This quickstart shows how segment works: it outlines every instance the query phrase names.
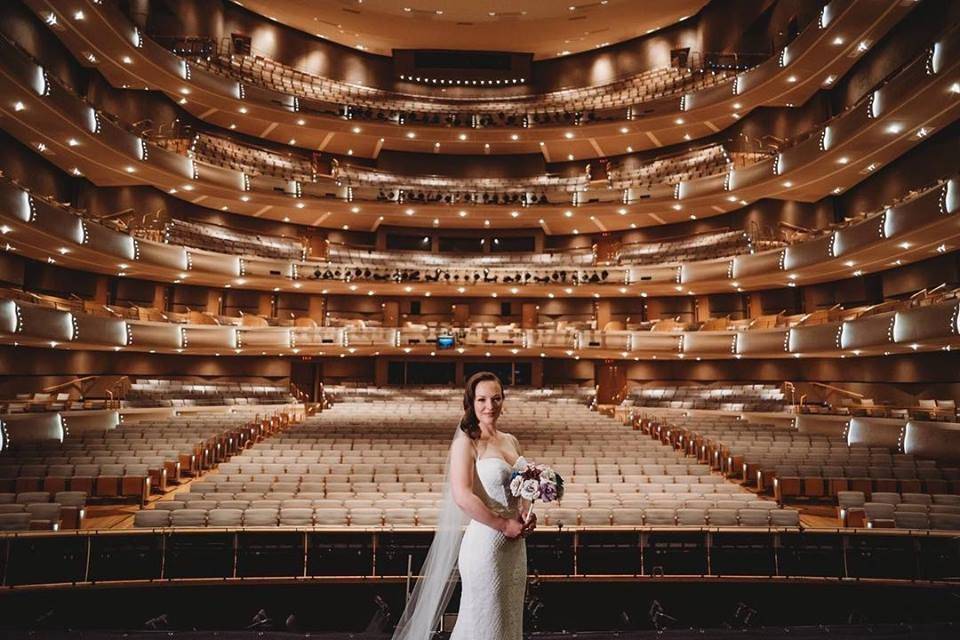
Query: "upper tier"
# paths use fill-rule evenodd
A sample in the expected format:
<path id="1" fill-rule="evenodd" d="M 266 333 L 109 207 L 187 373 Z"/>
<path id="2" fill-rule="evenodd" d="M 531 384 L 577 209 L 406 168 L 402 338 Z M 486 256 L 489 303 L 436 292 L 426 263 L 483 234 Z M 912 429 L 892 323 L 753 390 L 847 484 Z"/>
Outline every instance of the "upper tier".
<path id="1" fill-rule="evenodd" d="M 187 111 L 212 124 L 277 141 L 296 139 L 302 147 L 343 154 L 352 149 L 358 157 L 374 157 L 383 149 L 433 152 L 439 143 L 443 153 L 543 153 L 548 159 L 574 156 L 579 159 L 615 155 L 629 147 L 640 150 L 715 134 L 755 107 L 803 103 L 817 91 L 841 78 L 869 47 L 861 44 L 878 42 L 914 5 L 894 0 L 833 0 L 789 45 L 757 66 L 729 77 L 695 73 L 683 78 L 711 78 L 710 86 L 671 85 L 671 93 L 651 102 L 641 102 L 643 108 L 619 106 L 613 115 L 621 121 L 575 119 L 586 98 L 565 108 L 571 115 L 567 121 L 562 107 L 550 108 L 561 115 L 557 122 L 542 112 L 539 126 L 532 111 L 511 126 L 495 126 L 505 106 L 496 106 L 490 119 L 482 121 L 479 115 L 459 127 L 449 126 L 443 115 L 451 106 L 437 107 L 437 127 L 432 124 L 434 112 L 425 121 L 412 122 L 401 116 L 408 101 L 392 105 L 382 121 L 375 118 L 374 107 L 339 108 L 333 114 L 328 103 L 299 96 L 292 81 L 273 89 L 231 78 L 179 57 L 142 33 L 116 6 L 91 0 L 80 0 L 85 18 L 74 22 L 69 15 L 57 16 L 58 23 L 69 23 L 71 28 L 54 31 L 78 60 L 90 60 L 114 87 L 148 87 L 175 96 Z M 639 100 L 641 90 L 613 85 L 595 89 L 581 89 L 587 96 L 599 91 L 611 100 Z M 49 17 L 50 5 L 44 0 L 27 0 L 42 19 Z M 643 98 L 667 91 L 666 85 L 643 92 Z M 369 108 L 374 119 L 356 122 Z M 416 99 L 430 108 L 444 102 Z"/>
<path id="2" fill-rule="evenodd" d="M 488 100 L 469 98 L 427 97 L 394 92 L 322 78 L 262 57 L 231 54 L 195 59 L 193 63 L 212 72 L 279 93 L 290 94 L 311 102 L 301 102 L 301 110 L 356 120 L 369 120 L 402 124 L 455 127 L 488 127 L 573 126 L 597 122 L 630 120 L 645 109 L 645 103 L 704 89 L 724 82 L 734 75 L 732 71 L 698 70 L 683 68 L 664 68 L 651 70 L 605 85 L 564 90 L 537 95 L 504 97 Z"/>
<path id="3" fill-rule="evenodd" d="M 436 264 L 440 256 L 417 254 L 405 264 L 397 253 L 392 261 L 376 264 L 360 253 L 346 254 L 344 263 L 320 258 L 301 260 L 232 255 L 143 240 L 114 230 L 57 203 L 32 196 L 16 184 L 0 181 L 0 218 L 9 251 L 65 266 L 90 271 L 134 277 L 179 282 L 189 278 L 191 284 L 281 290 L 291 286 L 304 292 L 354 292 L 363 281 L 368 294 L 400 295 L 396 283 L 418 284 L 402 288 L 405 294 L 457 295 L 501 295 L 525 295 L 622 296 L 675 294 L 679 292 L 705 294 L 725 291 L 803 285 L 857 276 L 946 252 L 948 242 L 958 235 L 954 212 L 960 209 L 960 193 L 956 179 L 908 196 L 900 202 L 820 236 L 784 248 L 678 264 L 569 264 L 484 264 L 478 255 L 477 262 Z M 598 254 L 603 262 L 616 261 L 618 250 L 621 262 L 650 260 L 661 245 L 629 246 Z M 695 242 L 677 247 L 663 247 L 705 256 Z M 743 244 L 732 234 L 734 252 Z M 276 244 L 292 250 L 290 240 Z"/>
<path id="4" fill-rule="evenodd" d="M 676 186 L 682 182 L 724 175 L 735 169 L 742 170 L 755 163 L 774 158 L 772 153 L 729 152 L 722 144 L 715 143 L 665 154 L 649 160 L 639 161 L 629 156 L 605 163 L 606 179 L 592 180 L 589 164 L 584 173 L 567 176 L 548 174 L 508 178 L 466 178 L 432 175 L 407 175 L 331 160 L 328 177 L 326 164 L 293 149 L 285 153 L 201 131 L 189 139 L 174 137 L 153 139 L 157 145 L 190 158 L 195 162 L 242 172 L 250 192 L 268 190 L 274 179 L 299 182 L 301 193 L 337 200 L 472 206 L 483 205 L 526 207 L 539 205 L 572 206 L 589 203 L 627 204 L 641 199 L 673 193 Z"/>

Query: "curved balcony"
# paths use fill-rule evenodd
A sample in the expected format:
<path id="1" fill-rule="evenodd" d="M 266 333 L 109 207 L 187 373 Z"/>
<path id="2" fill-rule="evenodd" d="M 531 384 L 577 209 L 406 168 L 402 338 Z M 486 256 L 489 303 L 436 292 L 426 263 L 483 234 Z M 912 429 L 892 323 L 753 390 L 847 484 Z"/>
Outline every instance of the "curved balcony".
<path id="1" fill-rule="evenodd" d="M 284 183 L 296 182 L 304 195 L 339 199 L 345 202 L 386 202 L 411 205 L 424 204 L 473 206 L 496 205 L 522 208 L 541 205 L 570 206 L 598 203 L 628 204 L 652 197 L 672 197 L 677 184 L 724 175 L 735 169 L 742 170 L 754 163 L 772 159 L 772 154 L 733 152 L 716 143 L 668 154 L 643 163 L 636 163 L 629 157 L 616 163 L 608 163 L 606 180 L 591 180 L 590 168 L 583 174 L 571 176 L 545 174 L 516 178 L 459 178 L 444 176 L 405 175 L 330 160 L 330 175 L 312 159 L 297 153 L 283 153 L 202 132 L 189 139 L 175 137 L 155 140 L 156 144 L 198 162 L 243 173 L 251 192 L 283 187 Z"/>
<path id="2" fill-rule="evenodd" d="M 296 139 L 305 147 L 344 154 L 351 149 L 360 157 L 373 157 L 383 148 L 433 153 L 435 143 L 440 143 L 444 153 L 483 153 L 487 144 L 491 153 L 543 153 L 548 158 L 588 158 L 621 154 L 628 146 L 637 150 L 680 143 L 692 137 L 711 135 L 754 107 L 803 103 L 827 82 L 843 76 L 863 52 L 861 43 L 875 43 L 912 8 L 911 4 L 889 0 L 834 0 L 824 7 L 819 20 L 805 28 L 790 45 L 766 61 L 722 84 L 658 101 L 655 106 L 633 114 L 633 120 L 579 126 L 499 127 L 464 129 L 373 121 L 356 122 L 345 113 L 339 116 L 317 115 L 301 108 L 308 102 L 289 91 L 277 92 L 243 83 L 208 71 L 177 57 L 143 34 L 112 4 L 83 0 L 67 12 L 54 0 L 27 0 L 30 7 L 44 19 L 53 14 L 63 28 L 54 32 L 78 59 L 91 59 L 114 86 L 152 87 L 177 98 L 195 116 L 222 127 L 234 126 L 240 132 L 281 141 Z M 86 19 L 74 22 L 70 15 L 81 8 Z"/>
<path id="3" fill-rule="evenodd" d="M 441 127 L 482 128 L 498 127 L 525 128 L 556 126 L 577 126 L 607 121 L 616 122 L 632 120 L 634 116 L 656 108 L 653 104 L 662 100 L 678 99 L 682 94 L 701 90 L 730 81 L 734 72 L 671 67 L 654 69 L 604 85 L 562 90 L 538 95 L 502 96 L 490 99 L 431 97 L 387 91 L 318 77 L 263 57 L 227 52 L 188 61 L 214 74 L 278 94 L 291 94 L 297 97 L 301 112 L 358 120 Z"/>
<path id="4" fill-rule="evenodd" d="M 348 320 L 338 327 L 318 325 L 308 317 L 297 318 L 291 326 L 268 326 L 268 320 L 251 316 L 223 320 L 237 324 L 220 324 L 221 320 L 200 313 L 183 316 L 188 322 L 158 321 L 127 318 L 110 308 L 91 313 L 76 304 L 71 311 L 11 297 L 0 299 L 0 334 L 5 342 L 33 346 L 221 355 L 351 355 L 480 356 L 575 357 L 628 359 L 685 358 L 708 359 L 810 357 L 848 357 L 949 349 L 960 347 L 960 298 L 955 291 L 927 299 L 918 298 L 910 302 L 836 312 L 819 312 L 792 319 L 794 326 L 776 326 L 778 320 L 733 322 L 723 320 L 704 323 L 698 331 L 681 331 L 682 326 L 668 320 L 645 324 L 641 330 L 626 330 L 617 322 L 600 330 L 580 329 L 562 322 L 531 330 L 510 325 L 457 327 L 407 324 L 403 327 L 368 326 L 364 321 Z M 448 351 L 438 351 L 437 338 L 442 335 L 455 336 L 457 347 Z"/>
<path id="5" fill-rule="evenodd" d="M 864 100 L 780 152 L 776 158 L 722 174 L 682 182 L 663 193 L 615 208 L 611 203 L 589 202 L 590 192 L 580 195 L 582 205 L 570 208 L 544 205 L 536 223 L 548 233 L 578 233 L 594 229 L 605 231 L 680 221 L 728 212 L 758 199 L 772 197 L 811 201 L 839 192 L 919 143 L 924 137 L 954 121 L 960 112 L 954 72 L 960 64 L 960 32 L 954 29 Z M 369 230 L 384 225 L 476 228 L 469 211 L 443 204 L 423 204 L 414 209 L 391 203 L 361 206 L 346 202 L 327 202 L 334 195 L 316 185 L 279 179 L 251 178 L 243 173 L 202 164 L 151 144 L 101 115 L 55 82 L 36 64 L 8 45 L 3 48 L 8 60 L 0 85 L 21 99 L 22 110 L 10 110 L 9 130 L 26 143 L 58 151 L 54 160 L 100 184 L 150 184 L 193 201 L 202 198 L 204 205 L 252 215 L 290 219 L 305 224 Z M 532 215 L 505 206 L 490 213 L 497 227 L 532 227 Z"/>
<path id="6" fill-rule="evenodd" d="M 701 294 L 809 284 L 857 276 L 947 252 L 960 240 L 955 214 L 960 208 L 960 180 L 952 179 L 850 225 L 811 240 L 782 248 L 720 259 L 678 264 L 575 266 L 559 270 L 556 265 L 477 266 L 411 264 L 409 269 L 396 263 L 378 265 L 358 256 L 355 264 L 335 264 L 325 260 L 291 261 L 218 253 L 135 238 L 106 227 L 71 210 L 33 196 L 12 183 L 0 182 L 0 220 L 4 221 L 6 248 L 30 257 L 88 271 L 179 283 L 188 280 L 191 284 L 281 291 L 293 289 L 308 293 L 355 293 L 361 284 L 368 295 L 443 295 L 632 297 L 654 295 Z"/>

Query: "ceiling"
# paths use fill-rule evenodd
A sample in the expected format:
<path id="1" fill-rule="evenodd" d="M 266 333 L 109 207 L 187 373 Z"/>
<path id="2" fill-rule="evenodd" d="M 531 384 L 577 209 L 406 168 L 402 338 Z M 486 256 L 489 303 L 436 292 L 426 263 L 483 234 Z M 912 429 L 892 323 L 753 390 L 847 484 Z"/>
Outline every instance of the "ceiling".
<path id="1" fill-rule="evenodd" d="M 433 49 L 529 52 L 538 60 L 594 49 L 637 37 L 696 14 L 709 0 L 489 0 L 482 2 L 463 0 L 231 0 L 236 4 L 297 29 L 344 45 L 383 55 L 391 55 L 393 49 Z"/>

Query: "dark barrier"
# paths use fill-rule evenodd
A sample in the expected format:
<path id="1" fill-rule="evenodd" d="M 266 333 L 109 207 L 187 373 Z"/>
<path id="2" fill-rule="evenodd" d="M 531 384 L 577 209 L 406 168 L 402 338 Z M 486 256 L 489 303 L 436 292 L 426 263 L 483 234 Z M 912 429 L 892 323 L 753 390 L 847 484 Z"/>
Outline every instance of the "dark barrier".
<path id="1" fill-rule="evenodd" d="M 0 569 L 3 586 L 194 580 L 266 579 L 270 578 L 351 581 L 385 580 L 400 581 L 419 572 L 432 539 L 430 531 L 327 531 L 277 528 L 273 529 L 196 529 L 85 531 L 68 533 L 33 532 L 0 536 Z M 701 577 L 868 579 L 896 581 L 960 581 L 960 535 L 951 532 L 886 530 L 666 529 L 551 530 L 543 528 L 527 539 L 529 574 L 548 580 L 566 578 L 599 579 Z"/>

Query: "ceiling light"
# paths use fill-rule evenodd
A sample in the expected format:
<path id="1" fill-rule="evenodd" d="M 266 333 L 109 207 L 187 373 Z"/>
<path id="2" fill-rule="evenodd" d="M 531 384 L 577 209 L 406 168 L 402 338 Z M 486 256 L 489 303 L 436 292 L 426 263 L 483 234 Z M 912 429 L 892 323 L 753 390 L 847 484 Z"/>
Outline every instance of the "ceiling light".
<path id="1" fill-rule="evenodd" d="M 848 164 L 849 160 L 849 158 L 845 156 L 838 158 L 837 161 L 839 164 L 844 165 Z"/>
<path id="2" fill-rule="evenodd" d="M 125 166 L 125 171 L 128 173 L 133 173 L 137 170 L 132 166 L 127 166 L 126 168 Z"/>
<path id="3" fill-rule="evenodd" d="M 564 216 L 569 218 L 573 216 L 573 212 L 569 210 L 568 210 L 564 212 Z"/>
<path id="4" fill-rule="evenodd" d="M 298 119 L 296 122 L 296 124 L 302 126 L 306 124 L 306 121 L 303 119 Z"/>
<path id="5" fill-rule="evenodd" d="M 909 249 L 912 245 L 908 242 L 903 242 L 898 245 L 898 246 L 903 249 L 905 250 Z"/>
<path id="6" fill-rule="evenodd" d="M 571 139 L 575 136 L 574 135 L 573 133 L 568 131 L 564 133 L 564 137 L 567 139 Z"/>
<path id="7" fill-rule="evenodd" d="M 458 135 L 458 139 L 462 141 L 464 141 L 467 139 L 467 135 L 465 133 L 461 133 Z"/>
<path id="8" fill-rule="evenodd" d="M 240 200 L 244 202 L 246 202 L 250 201 L 250 197 L 246 195 L 242 195 L 244 196 L 240 196 Z"/>
<path id="9" fill-rule="evenodd" d="M 896 123 L 891 123 L 886 129 L 887 132 L 891 134 L 896 134 L 900 133 L 903 129 L 903 125 Z"/>
<path id="10" fill-rule="evenodd" d="M 794 186 L 793 185 L 792 181 L 786 181 L 782 183 L 784 187 L 788 188 L 792 188 Z"/>
<path id="11" fill-rule="evenodd" d="M 133 60 L 128 56 L 124 55 L 121 59 L 122 62 L 127 65 L 132 64 Z"/>
<path id="12" fill-rule="evenodd" d="M 823 84 L 828 86 L 834 83 L 836 79 L 836 76 L 831 74 L 832 75 L 829 75 L 824 79 Z"/>
<path id="13" fill-rule="evenodd" d="M 678 203 L 671 206 L 674 210 L 678 210 L 678 211 L 682 209 L 682 205 Z"/>
<path id="14" fill-rule="evenodd" d="M 844 44 L 845 41 L 843 37 L 839 36 L 838 36 L 833 39 L 832 44 L 838 46 Z"/>
<path id="15" fill-rule="evenodd" d="M 410 131 L 406 133 L 406 137 L 410 139 L 412 139 L 416 137 L 416 133 L 412 131 Z"/>
<path id="16" fill-rule="evenodd" d="M 26 108 L 23 102 L 22 101 L 18 101 L 13 104 L 15 112 L 20 112 L 24 110 Z"/>
<path id="17" fill-rule="evenodd" d="M 793 75 L 791 75 L 785 80 L 789 83 L 796 83 L 798 80 L 797 76 Z"/>
<path id="18" fill-rule="evenodd" d="M 519 138 L 518 134 L 511 134 L 510 138 L 514 141 L 518 140 Z"/>
<path id="19" fill-rule="evenodd" d="M 248 109 L 245 107 L 240 107 L 238 111 L 240 112 L 238 113 L 244 114 L 248 113 Z"/>
<path id="20" fill-rule="evenodd" d="M 621 127 L 620 129 L 620 133 L 623 134 L 627 134 L 629 131 L 630 130 L 626 127 Z"/>

